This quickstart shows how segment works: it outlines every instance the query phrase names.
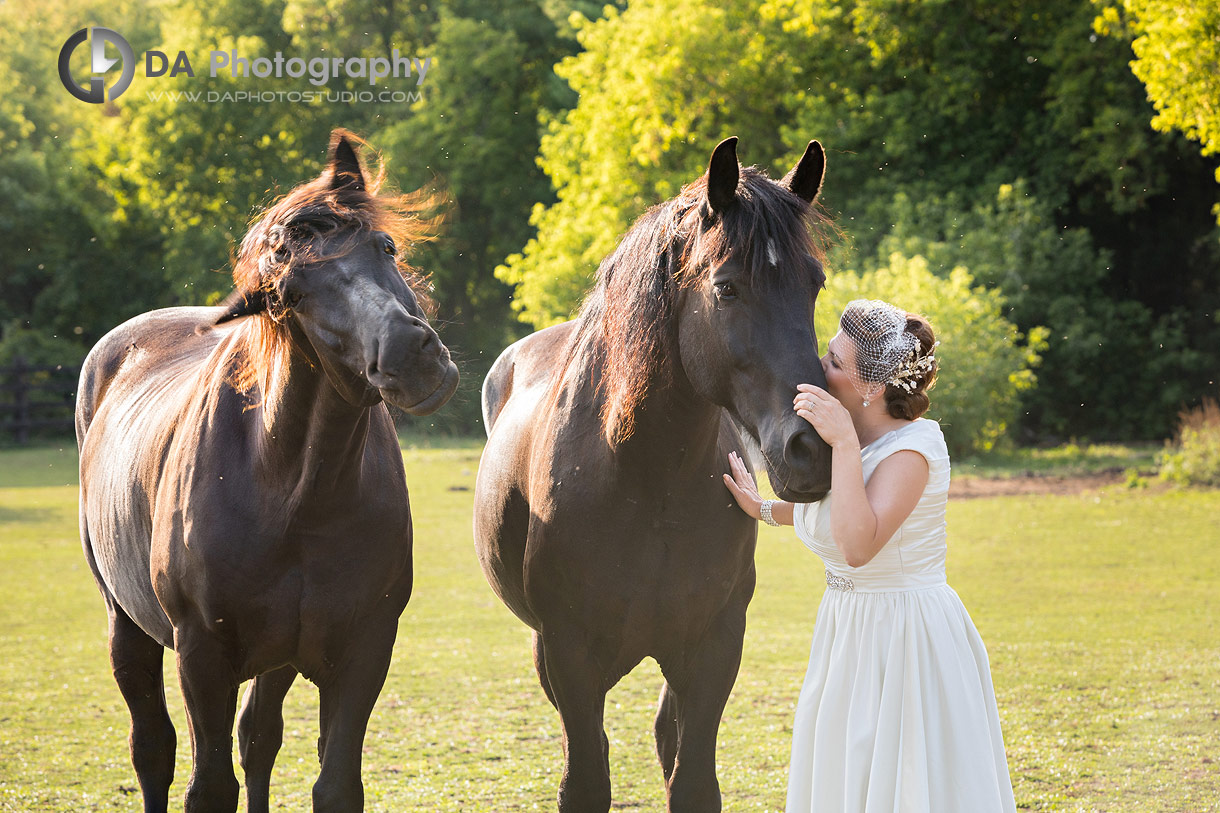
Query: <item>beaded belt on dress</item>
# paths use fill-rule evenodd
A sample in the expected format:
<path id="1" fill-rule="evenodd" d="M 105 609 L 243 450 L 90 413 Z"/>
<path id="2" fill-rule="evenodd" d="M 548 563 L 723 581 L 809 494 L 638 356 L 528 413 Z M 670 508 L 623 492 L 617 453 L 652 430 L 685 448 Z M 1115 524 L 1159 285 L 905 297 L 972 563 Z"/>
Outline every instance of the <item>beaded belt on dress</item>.
<path id="1" fill-rule="evenodd" d="M 851 579 L 835 574 L 826 569 L 826 583 L 829 588 L 845 591 L 852 591 L 855 589 L 854 584 Z"/>

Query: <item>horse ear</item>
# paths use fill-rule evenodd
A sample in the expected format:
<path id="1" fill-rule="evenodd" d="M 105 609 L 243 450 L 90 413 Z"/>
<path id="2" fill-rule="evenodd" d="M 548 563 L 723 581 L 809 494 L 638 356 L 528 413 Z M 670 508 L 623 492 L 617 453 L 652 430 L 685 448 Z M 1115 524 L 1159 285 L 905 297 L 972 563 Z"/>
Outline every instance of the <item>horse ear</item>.
<path id="1" fill-rule="evenodd" d="M 267 303 L 266 293 L 262 289 L 253 291 L 235 290 L 221 305 L 223 311 L 213 324 L 219 325 L 232 320 L 266 311 Z"/>
<path id="2" fill-rule="evenodd" d="M 342 130 L 336 130 L 332 135 L 332 143 L 328 171 L 331 177 L 330 184 L 333 189 L 352 188 L 357 191 L 363 191 L 366 185 L 365 180 L 355 148 Z"/>
<path id="3" fill-rule="evenodd" d="M 782 184 L 792 192 L 810 204 L 816 199 L 821 189 L 825 171 L 825 154 L 822 146 L 817 140 L 809 141 L 806 151 L 795 167 L 783 179 Z"/>
<path id="4" fill-rule="evenodd" d="M 736 200 L 736 190 L 739 178 L 739 165 L 736 152 L 737 136 L 732 136 L 724 140 L 715 148 L 709 164 L 707 190 L 709 204 L 714 211 L 723 212 Z"/>

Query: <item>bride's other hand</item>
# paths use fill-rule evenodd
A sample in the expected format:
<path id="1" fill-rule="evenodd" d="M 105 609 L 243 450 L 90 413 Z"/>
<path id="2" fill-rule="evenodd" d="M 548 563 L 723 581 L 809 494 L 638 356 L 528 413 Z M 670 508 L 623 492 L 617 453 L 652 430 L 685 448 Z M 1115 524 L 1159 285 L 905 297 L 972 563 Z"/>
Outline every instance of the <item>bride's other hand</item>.
<path id="1" fill-rule="evenodd" d="M 726 485 L 743 511 L 753 518 L 758 519 L 760 515 L 760 505 L 762 500 L 753 477 L 747 468 L 743 460 L 734 452 L 730 452 L 728 460 L 731 473 L 722 475 Z"/>

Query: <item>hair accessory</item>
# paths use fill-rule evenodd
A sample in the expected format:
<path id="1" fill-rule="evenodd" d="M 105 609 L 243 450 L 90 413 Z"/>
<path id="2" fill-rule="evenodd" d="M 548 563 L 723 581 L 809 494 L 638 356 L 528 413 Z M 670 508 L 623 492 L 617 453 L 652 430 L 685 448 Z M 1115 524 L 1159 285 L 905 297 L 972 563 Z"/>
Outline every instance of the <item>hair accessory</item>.
<path id="1" fill-rule="evenodd" d="M 771 500 L 763 500 L 760 505 L 760 518 L 767 524 L 774 527 L 779 527 L 780 523 L 773 518 L 772 513 L 772 508 L 775 501 Z"/>
<path id="2" fill-rule="evenodd" d="M 936 362 L 934 354 L 936 348 L 940 342 L 936 341 L 927 353 L 917 358 L 912 354 L 894 376 L 886 383 L 901 389 L 908 393 L 912 392 L 917 388 L 919 378 L 933 369 Z"/>

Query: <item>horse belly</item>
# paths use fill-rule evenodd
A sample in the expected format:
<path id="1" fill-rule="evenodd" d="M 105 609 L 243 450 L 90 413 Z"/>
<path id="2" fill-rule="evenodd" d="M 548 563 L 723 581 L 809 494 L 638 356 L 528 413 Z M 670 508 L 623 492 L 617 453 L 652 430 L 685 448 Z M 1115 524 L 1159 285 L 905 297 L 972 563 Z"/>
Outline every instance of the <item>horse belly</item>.
<path id="1" fill-rule="evenodd" d="M 104 439 L 94 443 L 101 433 L 88 435 L 82 454 L 82 490 L 87 538 L 99 576 L 120 608 L 147 633 L 164 646 L 172 648 L 173 628 L 153 590 L 151 575 L 152 522 L 149 489 L 136 474 L 147 468 L 148 439 L 134 421 L 116 421 L 108 425 Z"/>

